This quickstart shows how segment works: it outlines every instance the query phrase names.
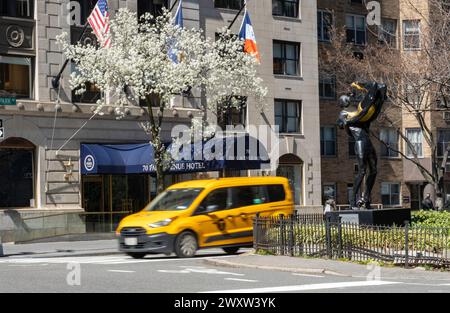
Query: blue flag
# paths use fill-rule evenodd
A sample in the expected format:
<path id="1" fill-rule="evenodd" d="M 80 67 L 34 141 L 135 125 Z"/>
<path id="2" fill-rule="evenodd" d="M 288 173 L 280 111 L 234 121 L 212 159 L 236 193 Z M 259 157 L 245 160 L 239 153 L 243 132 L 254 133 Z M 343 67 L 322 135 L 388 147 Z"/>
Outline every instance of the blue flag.
<path id="1" fill-rule="evenodd" d="M 179 51 L 174 47 L 175 45 L 175 39 L 172 39 L 170 43 L 171 48 L 170 48 L 168 53 L 169 57 L 173 62 L 173 63 L 178 64 L 179 62 L 179 55 L 178 57 Z M 175 22 L 174 20 L 175 25 L 181 28 L 183 28 L 183 19 L 182 4 L 182 0 L 180 0 L 175 16 Z"/>

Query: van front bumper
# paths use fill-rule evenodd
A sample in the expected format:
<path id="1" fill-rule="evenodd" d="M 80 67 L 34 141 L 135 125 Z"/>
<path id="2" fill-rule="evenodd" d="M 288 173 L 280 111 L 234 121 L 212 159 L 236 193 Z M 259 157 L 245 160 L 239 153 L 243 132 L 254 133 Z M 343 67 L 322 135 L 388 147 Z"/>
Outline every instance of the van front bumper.
<path id="1" fill-rule="evenodd" d="M 127 253 L 148 253 L 155 254 L 162 253 L 166 254 L 174 252 L 175 235 L 165 233 L 149 234 L 151 235 L 145 234 L 133 235 L 128 232 L 125 236 L 122 232 L 118 239 L 119 241 L 119 251 Z"/>

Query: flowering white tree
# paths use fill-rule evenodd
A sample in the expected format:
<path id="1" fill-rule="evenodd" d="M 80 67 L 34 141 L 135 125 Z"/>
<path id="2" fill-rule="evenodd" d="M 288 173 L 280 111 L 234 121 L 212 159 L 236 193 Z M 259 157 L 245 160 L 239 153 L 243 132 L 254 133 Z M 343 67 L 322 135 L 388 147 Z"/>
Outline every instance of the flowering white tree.
<path id="1" fill-rule="evenodd" d="M 76 64 L 78 70 L 71 75 L 71 87 L 79 93 L 84 92 L 86 83 L 93 83 L 111 100 L 109 105 L 113 105 L 119 118 L 124 116 L 124 107 L 139 99 L 146 101 L 148 118 L 148 131 L 154 152 L 158 194 L 164 189 L 163 180 L 164 174 L 170 163 L 161 136 L 161 128 L 167 109 L 171 109 L 171 98 L 193 89 L 202 90 L 206 98 L 206 105 L 201 109 L 215 112 L 220 104 L 228 97 L 236 95 L 250 97 L 257 103 L 262 104 L 267 92 L 257 74 L 257 62 L 254 57 L 243 52 L 243 42 L 225 30 L 216 41 L 204 37 L 201 30 L 182 28 L 174 24 L 170 12 L 166 11 L 160 16 L 155 18 L 148 14 L 141 17 L 139 22 L 136 13 L 121 8 L 110 22 L 112 43 L 110 48 L 100 48 L 104 44 L 94 45 L 70 45 L 66 33 L 57 38 L 62 47 L 64 54 Z M 97 113 L 102 114 L 102 108 L 106 103 L 106 98 L 98 101 Z M 227 105 L 240 105 L 232 102 Z M 176 54 L 176 62 L 172 59 Z"/>

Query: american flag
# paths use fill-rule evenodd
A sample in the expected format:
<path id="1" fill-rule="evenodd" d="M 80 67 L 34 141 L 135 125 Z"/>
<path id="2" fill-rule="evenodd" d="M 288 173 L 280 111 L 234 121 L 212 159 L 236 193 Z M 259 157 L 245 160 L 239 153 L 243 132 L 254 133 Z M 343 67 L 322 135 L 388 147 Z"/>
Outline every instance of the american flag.
<path id="1" fill-rule="evenodd" d="M 99 0 L 88 18 L 88 22 L 92 28 L 99 42 L 103 42 L 103 47 L 111 47 L 109 16 L 107 0 Z"/>

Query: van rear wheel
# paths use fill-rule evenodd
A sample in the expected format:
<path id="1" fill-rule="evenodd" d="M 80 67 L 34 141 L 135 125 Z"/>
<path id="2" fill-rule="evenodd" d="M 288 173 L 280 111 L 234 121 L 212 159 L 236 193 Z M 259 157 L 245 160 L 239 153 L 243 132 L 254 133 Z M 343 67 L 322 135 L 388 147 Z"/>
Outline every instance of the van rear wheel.
<path id="1" fill-rule="evenodd" d="M 128 255 L 135 259 L 141 259 L 145 257 L 146 255 L 146 253 L 130 253 L 132 252 L 126 254 Z"/>
<path id="2" fill-rule="evenodd" d="M 184 231 L 178 236 L 177 237 L 175 243 L 175 252 L 178 257 L 183 258 L 189 258 L 194 257 L 198 248 L 198 244 L 196 236 L 191 232 L 189 231 Z"/>
<path id="3" fill-rule="evenodd" d="M 228 254 L 236 254 L 239 250 L 241 248 L 237 247 L 226 247 L 222 249 L 225 251 L 223 252 L 226 252 Z"/>

